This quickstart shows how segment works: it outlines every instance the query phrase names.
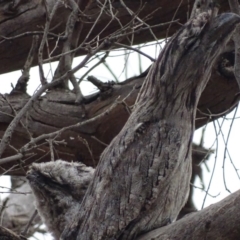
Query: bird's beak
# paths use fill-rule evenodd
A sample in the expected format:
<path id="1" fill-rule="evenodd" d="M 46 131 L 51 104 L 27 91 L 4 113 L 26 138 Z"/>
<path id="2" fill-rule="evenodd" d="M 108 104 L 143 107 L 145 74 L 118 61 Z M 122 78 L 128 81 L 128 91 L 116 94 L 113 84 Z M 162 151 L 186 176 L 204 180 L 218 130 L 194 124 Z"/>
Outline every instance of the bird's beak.
<path id="1" fill-rule="evenodd" d="M 229 35 L 229 39 L 235 29 L 237 24 L 240 23 L 240 16 L 236 14 L 232 13 L 223 13 L 212 19 L 212 21 L 210 24 L 209 28 L 210 28 L 208 32 L 209 34 L 207 38 L 207 41 L 209 41 L 209 44 L 214 43 L 212 42 L 224 40 L 228 37 L 226 36 Z"/>

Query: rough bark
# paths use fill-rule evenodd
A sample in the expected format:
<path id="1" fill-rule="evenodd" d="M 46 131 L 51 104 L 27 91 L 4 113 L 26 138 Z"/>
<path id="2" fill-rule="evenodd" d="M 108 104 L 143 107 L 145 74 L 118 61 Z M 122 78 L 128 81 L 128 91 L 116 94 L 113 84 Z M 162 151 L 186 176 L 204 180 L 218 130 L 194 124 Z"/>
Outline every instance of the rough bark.
<path id="1" fill-rule="evenodd" d="M 55 236 L 59 235 L 61 231 L 61 225 L 57 222 L 62 221 L 65 223 L 69 221 L 65 213 L 69 211 L 72 203 L 76 205 L 81 204 L 83 192 L 81 192 L 78 204 L 76 203 L 74 198 L 78 194 L 79 190 L 86 191 L 86 187 L 80 183 L 88 184 L 92 180 L 85 174 L 89 172 L 88 167 L 85 171 L 82 166 L 77 168 L 78 164 L 70 164 L 66 162 L 57 161 L 56 164 L 53 162 L 34 165 L 29 176 L 30 183 L 33 184 L 32 188 L 36 195 L 36 200 L 39 207 L 39 210 L 51 233 L 53 231 Z M 190 214 L 179 220 L 167 226 L 149 232 L 136 239 L 139 240 L 146 240 L 150 239 L 154 240 L 177 239 L 193 239 L 200 240 L 204 239 L 233 240 L 240 238 L 240 230 L 239 232 L 238 227 L 240 208 L 240 190 L 225 199 L 198 212 Z M 62 199 L 67 199 L 70 204 L 61 206 Z M 58 215 L 49 215 L 50 211 L 58 212 Z M 44 196 L 45 202 L 44 206 L 41 204 L 41 200 Z M 73 169 L 67 173 L 63 169 L 69 169 Z M 76 170 L 79 174 L 79 176 L 76 175 Z M 55 204 L 51 204 L 54 200 Z M 61 171 L 58 170 L 60 167 Z"/>
<path id="2" fill-rule="evenodd" d="M 194 237 L 194 240 L 200 240 L 204 239 L 213 240 L 235 240 L 240 238 L 239 224 L 240 202 L 240 191 L 238 191 L 223 200 L 204 209 L 196 213 L 192 213 L 180 220 L 167 226 L 154 230 L 143 235 L 137 238 L 137 240 L 166 240 L 170 239 L 185 240 L 192 240 Z M 7 228 L 0 227 L 0 234 L 5 237 L 4 240 L 24 240 L 21 238 L 14 233 L 6 229 Z"/>
<path id="3" fill-rule="evenodd" d="M 43 224 L 38 214 L 33 219 L 33 215 L 36 207 L 46 225 L 49 232 L 56 236 L 60 236 L 62 225 L 65 225 L 68 219 L 66 214 L 70 209 L 71 204 L 67 206 L 62 207 L 62 214 L 60 214 L 61 204 L 62 200 L 66 194 L 66 191 L 69 195 L 67 201 L 75 203 L 75 199 L 77 195 L 77 204 L 80 204 L 90 182 L 92 180 L 94 169 L 90 172 L 91 168 L 87 167 L 83 168 L 83 164 L 79 163 L 70 163 L 58 160 L 54 162 L 50 162 L 34 165 L 35 167 L 31 168 L 31 172 L 35 172 L 32 182 L 39 187 L 32 187 L 36 195 L 39 196 L 38 191 L 40 191 L 40 196 L 45 196 L 45 203 L 45 205 L 41 204 L 42 197 L 36 197 L 34 202 L 34 197 L 30 187 L 25 177 L 11 177 L 12 184 L 11 189 L 13 192 L 3 201 L 1 201 L 1 225 L 17 234 L 21 234 L 28 225 L 27 232 L 23 235 L 27 237 L 31 236 L 36 232 L 43 232 L 43 229 L 38 228 Z M 191 183 L 194 183 L 194 178 L 199 177 L 202 181 L 201 164 L 209 153 L 208 150 L 200 146 L 193 144 L 193 148 L 192 155 L 193 163 Z M 192 200 L 192 190 L 193 186 L 191 186 L 191 192 L 187 203 L 182 210 L 179 217 L 181 217 L 191 212 L 196 211 L 196 209 Z M 75 171 L 69 171 L 70 166 Z M 49 213 L 52 212 L 58 213 L 55 215 Z M 43 175 L 37 178 L 36 176 L 41 174 Z M 66 173 L 66 169 L 68 169 L 67 176 Z M 50 204 L 46 204 L 48 200 Z M 73 200 L 69 201 L 70 197 Z M 41 179 L 45 181 L 38 181 Z M 63 224 L 59 223 L 60 220 Z M 80 188 L 80 194 L 78 193 Z"/>

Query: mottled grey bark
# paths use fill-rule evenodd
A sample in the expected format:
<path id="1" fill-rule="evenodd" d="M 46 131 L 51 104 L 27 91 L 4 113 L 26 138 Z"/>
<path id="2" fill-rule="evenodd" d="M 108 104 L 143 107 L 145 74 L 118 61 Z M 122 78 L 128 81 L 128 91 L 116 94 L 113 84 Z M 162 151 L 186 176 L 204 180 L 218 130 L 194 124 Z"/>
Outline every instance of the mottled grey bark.
<path id="1" fill-rule="evenodd" d="M 123 239 L 128 240 L 133 239 L 139 234 L 164 225 L 175 220 L 181 208 L 185 202 L 190 180 L 191 164 L 190 149 L 195 120 L 196 108 L 199 98 L 210 76 L 211 70 L 215 60 L 230 37 L 240 19 L 236 14 L 223 14 L 215 18 L 210 10 L 202 13 L 182 27 L 180 31 L 174 35 L 162 52 L 150 71 L 143 85 L 133 112 L 124 127 L 119 134 L 104 151 L 96 170 L 93 181 L 90 185 L 80 208 L 71 225 L 66 227 L 61 239 L 76 239 L 80 240 L 101 239 Z"/>

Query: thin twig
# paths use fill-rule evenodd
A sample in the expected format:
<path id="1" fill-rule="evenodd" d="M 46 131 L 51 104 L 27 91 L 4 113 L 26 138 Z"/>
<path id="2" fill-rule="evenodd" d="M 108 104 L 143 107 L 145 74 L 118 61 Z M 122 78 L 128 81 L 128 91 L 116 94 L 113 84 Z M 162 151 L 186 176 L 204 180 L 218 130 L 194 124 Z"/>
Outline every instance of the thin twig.
<path id="1" fill-rule="evenodd" d="M 91 157 L 93 165 L 93 167 L 96 167 L 96 162 L 93 155 L 92 150 L 91 150 L 87 140 L 78 135 L 78 139 L 86 146 Z"/>
<path id="2" fill-rule="evenodd" d="M 215 156 L 214 164 L 211 176 L 209 182 L 206 192 L 206 194 L 205 194 L 201 209 L 205 208 L 204 207 L 205 202 L 208 194 L 209 194 L 209 190 L 212 182 L 213 176 L 215 172 L 216 165 L 217 159 L 217 153 Z M 218 149 L 218 140 L 217 135 L 219 135 L 219 133 L 217 133 L 216 127 L 214 122 L 213 122 L 216 135 L 216 149 Z"/>
<path id="3" fill-rule="evenodd" d="M 69 78 L 73 86 L 74 90 L 74 91 L 76 95 L 75 103 L 80 104 L 83 100 L 83 95 L 80 88 L 78 83 L 74 75 L 75 74 L 71 74 Z"/>
<path id="4" fill-rule="evenodd" d="M 72 48 L 76 48 L 80 35 L 82 28 L 82 24 L 78 24 L 78 17 L 79 11 L 77 3 L 73 0 L 68 0 L 69 5 L 72 10 L 67 22 L 65 30 L 65 33 L 66 39 L 63 46 L 62 52 L 69 52 Z M 61 56 L 58 66 L 56 70 L 52 81 L 54 81 L 67 72 L 69 72 L 72 66 L 73 59 L 75 54 L 75 52 Z M 67 74 L 61 85 L 64 88 L 68 88 L 68 79 L 72 82 L 75 92 L 77 96 L 76 102 L 81 102 L 83 98 L 80 88 L 76 81 L 75 77 L 73 73 L 72 73 L 68 75 Z"/>
<path id="5" fill-rule="evenodd" d="M 11 91 L 10 95 L 14 93 L 19 92 L 26 93 L 27 89 L 27 83 L 29 79 L 30 75 L 29 76 L 30 69 L 32 65 L 33 59 L 34 61 L 35 54 L 37 51 L 39 37 L 37 36 L 33 36 L 31 49 L 30 50 L 27 59 L 23 68 L 21 77 L 18 80 L 16 85 L 12 91 Z"/>
<path id="6" fill-rule="evenodd" d="M 191 183 L 190 184 L 193 188 L 201 190 L 207 194 L 209 196 L 213 198 L 215 198 L 219 196 L 220 194 L 219 192 L 217 195 L 213 195 L 209 194 L 206 190 L 203 189 L 205 188 L 199 187 Z"/>
<path id="7" fill-rule="evenodd" d="M 156 42 L 157 43 L 158 43 L 158 39 L 155 34 L 154 34 L 150 25 L 148 24 L 143 20 L 138 17 L 131 9 L 127 7 L 123 0 L 120 0 L 120 2 L 124 8 L 128 11 L 129 14 L 137 19 L 141 24 L 145 25 L 153 37 Z"/>
<path id="8" fill-rule="evenodd" d="M 23 236 L 27 235 L 27 233 L 31 225 L 38 213 L 37 210 L 35 210 L 27 224 L 23 231 L 22 230 L 21 235 L 23 235 Z"/>
<path id="9" fill-rule="evenodd" d="M 12 36 L 13 37 L 8 37 L 0 35 L 0 37 L 4 39 L 5 40 L 0 41 L 0 44 L 4 42 L 5 41 L 13 40 L 15 39 L 22 38 L 28 36 L 37 36 L 41 35 L 40 36 L 44 35 L 45 32 L 43 31 L 28 31 L 30 32 L 25 32 L 18 35 Z M 60 36 L 60 35 L 49 32 L 47 33 L 48 37 L 55 38 L 53 39 L 65 40 L 66 37 L 64 36 Z"/>
<path id="10" fill-rule="evenodd" d="M 166 34 L 166 38 L 164 39 L 167 39 L 169 35 L 170 27 L 171 29 L 172 24 L 173 23 L 178 11 L 179 11 L 179 9 L 182 4 L 183 0 L 181 0 L 178 6 L 177 5 L 177 9 L 176 9 L 172 18 L 172 22 L 171 20 L 172 23 L 170 23 L 169 27 L 167 29 Z"/>
<path id="11" fill-rule="evenodd" d="M 92 66 L 86 73 L 84 73 L 78 81 L 78 84 L 80 84 L 83 79 L 94 69 L 102 63 L 104 63 L 106 58 L 108 57 L 109 53 L 109 52 L 108 50 L 102 58 L 100 58 L 100 59 L 97 63 Z M 99 59 L 98 55 L 97 58 Z"/>
<path id="12" fill-rule="evenodd" d="M 232 159 L 228 149 L 228 144 L 230 135 L 234 121 L 234 117 L 236 116 L 237 110 L 238 108 L 235 109 L 233 120 L 232 118 L 230 126 L 228 133 L 226 140 L 225 141 L 224 133 L 223 133 L 221 128 L 220 127 L 221 126 L 219 126 L 221 133 L 223 139 L 224 145 L 224 150 L 223 165 L 223 169 L 225 166 L 226 158 L 227 156 L 225 155 L 229 155 L 228 156 L 233 167 L 239 179 L 240 179 L 240 177 L 238 171 L 238 170 L 235 165 Z M 217 123 L 219 124 L 218 120 Z"/>
<path id="13" fill-rule="evenodd" d="M 54 155 L 53 144 L 53 140 L 51 139 L 47 139 L 49 140 L 45 140 L 49 143 L 50 154 L 51 158 L 51 161 L 54 161 Z"/>
<path id="14" fill-rule="evenodd" d="M 14 114 L 14 116 L 13 117 L 17 115 L 17 112 L 12 105 L 8 99 L 7 95 L 3 96 L 3 97 L 10 107 L 12 111 Z M 26 127 L 21 119 L 20 122 L 20 123 L 23 128 L 24 129 L 25 129 L 27 134 L 29 138 L 30 140 L 32 136 L 27 127 L 27 125 Z M 13 148 L 12 146 L 9 147 Z M 17 150 L 15 149 L 14 149 L 15 151 Z"/>
<path id="15" fill-rule="evenodd" d="M 112 34 L 112 39 L 120 39 L 129 35 L 130 35 L 142 32 L 143 31 L 145 31 L 149 29 L 149 27 L 141 27 L 137 26 L 139 27 L 130 28 L 130 31 L 127 31 L 125 28 L 125 31 L 121 31 L 121 33 Z M 78 47 L 74 49 L 69 51 L 69 52 L 62 53 L 58 55 L 44 60 L 43 63 L 47 63 L 50 61 L 54 61 L 58 60 L 61 56 L 74 52 L 78 51 L 79 50 L 85 50 L 86 52 L 86 47 L 85 49 L 83 42 L 82 44 L 78 46 Z M 179 21 L 179 19 L 176 19 L 176 20 L 164 23 L 162 23 L 151 26 L 152 30 L 154 28 L 156 28 L 171 24 L 172 23 L 178 23 Z M 99 42 L 102 42 L 108 38 L 109 37 L 104 37 L 103 39 L 99 39 Z"/>
<path id="16" fill-rule="evenodd" d="M 118 78 L 109 66 L 107 62 L 104 61 L 103 64 L 106 69 L 107 69 L 114 79 L 116 83 L 117 82 L 118 83 L 119 82 Z"/>
<path id="17" fill-rule="evenodd" d="M 45 25 L 44 32 L 40 45 L 38 53 L 38 58 L 39 70 L 40 80 L 43 86 L 44 85 L 47 83 L 46 79 L 44 75 L 43 66 L 43 51 L 44 45 L 45 45 L 49 30 L 51 21 L 55 14 L 57 9 L 61 2 L 61 0 L 57 0 L 57 1 L 54 6 L 49 16 L 47 13 L 47 20 Z M 48 12 L 47 4 L 44 0 L 46 12 Z"/>
<path id="18" fill-rule="evenodd" d="M 94 136 L 91 136 L 91 138 L 95 140 L 101 144 L 106 147 L 109 145 L 105 143 L 101 141 L 101 140 Z"/>
<path id="19" fill-rule="evenodd" d="M 8 196 L 7 198 L 3 200 L 0 208 L 0 219 L 2 219 L 2 216 L 6 207 L 7 207 L 7 203 L 9 200 Z M 2 223 L 1 224 L 2 226 Z"/>
<path id="20" fill-rule="evenodd" d="M 114 45 L 120 47 L 126 48 L 130 50 L 132 50 L 139 53 L 140 54 L 146 57 L 152 61 L 153 62 L 154 62 L 157 60 L 153 58 L 147 54 L 136 48 L 130 47 L 132 46 L 127 46 L 127 45 L 116 42 L 115 41 Z"/>

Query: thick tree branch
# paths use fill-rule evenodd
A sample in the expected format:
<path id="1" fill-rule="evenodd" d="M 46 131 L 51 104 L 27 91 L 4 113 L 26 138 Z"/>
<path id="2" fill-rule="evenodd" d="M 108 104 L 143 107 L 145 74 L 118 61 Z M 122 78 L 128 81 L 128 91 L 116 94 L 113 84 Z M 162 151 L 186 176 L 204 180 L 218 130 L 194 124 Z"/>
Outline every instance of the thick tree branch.
<path id="1" fill-rule="evenodd" d="M 82 190 L 80 195 L 78 195 L 77 204 L 80 204 L 89 184 L 93 177 L 93 172 L 96 170 L 89 167 L 87 167 L 80 163 L 70 163 L 58 160 L 40 164 L 36 164 L 31 168 L 31 172 L 34 176 L 31 183 L 30 177 L 30 173 L 29 176 L 30 183 L 40 186 L 37 188 L 32 185 L 34 193 L 41 196 L 45 196 L 45 205 L 41 204 L 41 199 L 37 198 L 34 205 L 34 196 L 31 192 L 30 187 L 26 181 L 25 177 L 12 177 L 12 185 L 10 190 L 10 194 L 6 200 L 1 202 L 1 220 L 2 226 L 7 228 L 18 234 L 22 233 L 23 236 L 30 237 L 35 232 L 40 231 L 39 226 L 42 225 L 39 215 L 31 221 L 36 206 L 44 223 L 46 224 L 48 231 L 53 232 L 54 236 L 59 236 L 61 232 L 61 225 L 58 220 L 62 219 L 63 225 L 66 224 L 67 219 L 67 212 L 71 209 L 66 207 L 63 210 L 61 218 L 57 210 L 58 214 L 54 215 L 49 214 L 54 208 L 54 204 L 51 203 L 55 201 L 55 209 L 62 204 L 57 202 L 62 200 L 62 196 L 65 194 L 67 186 L 72 186 L 73 184 L 77 187 L 68 192 L 73 199 L 76 198 L 76 191 Z M 206 156 L 208 150 L 194 144 L 192 153 L 193 161 L 193 176 L 200 176 L 201 172 L 201 168 L 200 164 Z M 192 211 L 196 211 L 192 202 L 192 195 L 190 195 L 188 203 L 181 212 L 181 216 Z M 44 183 L 38 180 L 41 179 L 41 174 L 46 177 Z M 30 227 L 27 232 L 23 231 L 30 223 Z M 55 184 L 51 185 L 52 178 L 56 179 Z M 49 191 L 55 194 L 49 194 L 49 192 L 44 190 L 49 187 Z"/>
<path id="2" fill-rule="evenodd" d="M 211 240 L 233 240 L 240 239 L 239 223 L 240 215 L 240 191 L 237 191 L 221 201 L 206 208 L 200 211 L 201 212 L 192 213 L 188 215 L 182 219 L 172 224 L 165 227 L 154 230 L 136 239 L 138 240 L 166 240 L 170 239 L 187 240 L 200 240 L 204 239 Z"/>
<path id="3" fill-rule="evenodd" d="M 31 45 L 31 35 L 37 30 L 39 35 L 46 21 L 46 10 L 41 1 L 35 0 L 21 1 L 20 5 L 16 6 L 15 11 L 9 11 L 11 2 L 7 1 L 2 1 L 0 5 L 0 35 L 2 39 L 0 41 L 0 73 L 4 73 L 23 68 L 24 64 Z M 123 2 L 135 13 L 141 4 L 145 5 L 139 14 L 139 18 L 144 19 L 145 23 L 151 26 L 158 25 L 162 23 L 171 22 L 173 14 L 176 10 L 179 4 L 179 0 L 173 0 L 170 5 L 167 1 L 152 1 L 148 0 L 126 1 Z M 51 23 L 50 30 L 48 34 L 49 47 L 50 51 L 54 48 L 53 56 L 61 54 L 63 44 L 61 32 L 64 32 L 66 22 L 71 11 L 62 4 L 58 9 Z M 93 3 L 86 12 L 84 21 L 88 23 L 81 32 L 79 43 L 84 41 L 100 9 Z M 183 0 L 176 13 L 174 20 L 179 19 L 181 23 L 185 23 L 194 0 Z M 172 22 L 171 27 L 164 25 L 152 29 L 152 31 L 157 38 L 165 38 L 167 28 L 168 30 L 168 36 L 172 35 L 181 25 Z M 123 26 L 130 22 L 132 17 L 126 9 L 119 3 L 116 2 L 111 5 L 118 12 L 117 16 Z M 143 43 L 154 40 L 153 35 L 149 33 L 149 27 L 141 32 L 142 25 L 134 31 L 142 33 L 135 35 L 133 44 Z M 109 21 L 112 17 L 110 14 L 104 14 L 98 21 L 96 26 L 89 37 L 89 41 L 99 34 L 99 29 L 103 29 L 108 25 Z M 101 34 L 100 38 L 103 39 L 119 29 L 119 22 L 116 18 Z M 220 3 L 221 7 L 220 11 L 225 11 L 229 9 L 227 1 L 221 0 Z M 56 1 L 54 0 L 46 0 L 48 11 L 52 10 Z M 80 49 L 75 56 L 86 54 L 86 50 Z M 85 9 L 89 1 L 82 1 L 81 9 Z M 20 34 L 25 34 L 25 36 L 15 39 L 10 38 Z M 47 59 L 47 50 L 45 49 L 43 57 Z M 56 49 L 55 46 L 58 39 L 60 40 Z M 37 59 L 34 59 L 34 65 L 37 65 Z M 122 43 L 129 44 L 127 39 Z M 91 17 L 89 21 L 88 15 Z"/>

